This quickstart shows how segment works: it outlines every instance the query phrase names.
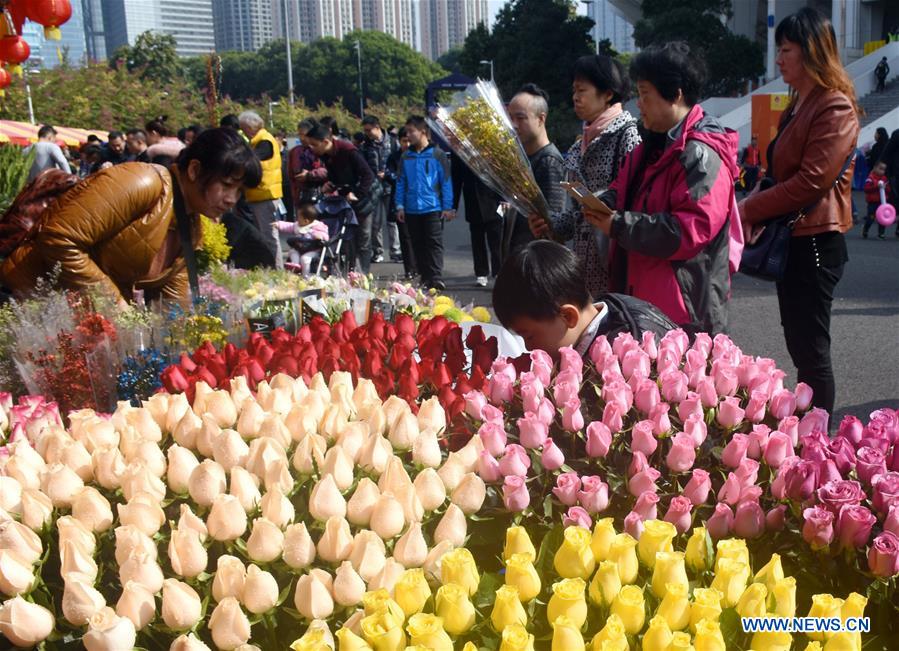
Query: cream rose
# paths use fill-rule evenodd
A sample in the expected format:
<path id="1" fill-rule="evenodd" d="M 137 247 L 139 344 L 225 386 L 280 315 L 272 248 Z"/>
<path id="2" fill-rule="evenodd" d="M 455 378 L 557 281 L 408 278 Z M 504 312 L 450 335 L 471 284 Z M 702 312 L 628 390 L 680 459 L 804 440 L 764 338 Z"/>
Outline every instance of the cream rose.
<path id="1" fill-rule="evenodd" d="M 40 537 L 24 524 L 11 520 L 0 521 L 0 549 L 13 553 L 26 563 L 34 564 L 42 557 L 43 547 Z"/>
<path id="2" fill-rule="evenodd" d="M 219 649 L 228 650 L 233 649 L 245 643 L 249 640 L 251 630 L 249 620 L 242 610 L 238 601 L 232 597 L 227 597 L 216 606 L 211 615 L 208 624 L 214 642 Z"/>
<path id="3" fill-rule="evenodd" d="M 443 482 L 446 489 L 449 492 L 453 491 L 459 484 L 468 471 L 464 463 L 459 457 L 457 452 L 450 452 L 442 466 L 438 469 L 438 474 Z"/>
<path id="4" fill-rule="evenodd" d="M 250 448 L 238 432 L 232 429 L 223 429 L 219 435 L 212 441 L 213 455 L 214 460 L 220 464 L 226 472 L 237 466 L 242 466 L 246 461 Z"/>
<path id="5" fill-rule="evenodd" d="M 41 481 L 41 490 L 49 497 L 56 508 L 70 508 L 73 497 L 85 485 L 77 473 L 67 466 L 60 463 L 50 465 L 43 471 Z M 5 502 L 11 494 L 11 486 L 3 485 L 1 493 L 7 496 L 3 500 L 3 508 L 9 511 L 13 509 L 6 508 Z M 4 479 L 15 481 L 8 477 Z M 19 496 L 22 490 L 19 486 Z"/>
<path id="6" fill-rule="evenodd" d="M 195 514 L 187 504 L 181 504 L 180 509 L 180 516 L 176 527 L 181 530 L 192 530 L 198 533 L 201 541 L 205 541 L 208 536 L 208 530 L 204 521 Z"/>
<path id="7" fill-rule="evenodd" d="M 308 619 L 325 619 L 333 613 L 334 603 L 330 589 L 315 576 L 311 574 L 305 574 L 298 580 L 295 593 L 294 605 L 301 614 Z"/>
<path id="8" fill-rule="evenodd" d="M 419 437 L 420 433 L 419 425 L 416 416 L 411 413 L 411 411 L 407 411 L 398 416 L 391 427 L 388 434 L 388 439 L 395 450 L 407 450 L 411 449 L 415 440 Z"/>
<path id="9" fill-rule="evenodd" d="M 187 410 L 172 431 L 172 435 L 175 442 L 186 449 L 193 450 L 197 450 L 197 438 L 199 433 L 203 427 L 203 421 L 191 410 Z"/>
<path id="10" fill-rule="evenodd" d="M 265 518 L 259 518 L 253 521 L 251 533 L 246 544 L 247 555 L 254 561 L 264 563 L 272 562 L 281 556 L 284 548 L 284 534 L 278 526 Z"/>
<path id="11" fill-rule="evenodd" d="M 175 639 L 169 649 L 169 651 L 211 651 L 210 648 L 192 633 L 186 635 L 182 635 Z M 238 376 L 242 379 L 246 379 L 242 376 Z"/>
<path id="12" fill-rule="evenodd" d="M 114 530 L 116 542 L 115 547 L 115 557 L 116 563 L 120 566 L 126 562 L 133 552 L 140 552 L 146 555 L 154 562 L 157 558 L 157 549 L 154 541 L 146 534 L 134 525 L 123 525 Z"/>
<path id="13" fill-rule="evenodd" d="M 26 489 L 22 491 L 21 502 L 21 511 L 22 523 L 29 527 L 32 531 L 38 531 L 42 529 L 46 523 L 51 520 L 53 511 L 53 506 L 49 497 L 41 491 L 37 489 Z"/>
<path id="14" fill-rule="evenodd" d="M 186 583 L 171 578 L 164 581 L 162 591 L 162 606 L 161 611 L 163 620 L 168 627 L 177 630 L 184 630 L 192 628 L 200 619 L 202 615 L 202 604 L 198 593 Z"/>
<path id="15" fill-rule="evenodd" d="M 88 482 L 93 479 L 92 458 L 86 447 L 80 441 L 72 441 L 64 447 L 59 461 L 74 471 L 83 481 Z"/>
<path id="16" fill-rule="evenodd" d="M 72 501 L 72 515 L 93 532 L 103 532 L 111 527 L 113 520 L 113 515 L 110 503 L 97 489 L 91 486 L 86 486 L 77 493 Z"/>
<path id="17" fill-rule="evenodd" d="M 229 393 L 224 391 L 214 391 L 205 397 L 204 414 L 211 416 L 215 423 L 221 428 L 230 428 L 234 426 L 237 420 L 237 409 Z"/>
<path id="18" fill-rule="evenodd" d="M 313 488 L 309 500 L 309 512 L 315 520 L 325 521 L 332 517 L 338 517 L 343 518 L 346 514 L 347 505 L 337 486 L 333 476 L 325 475 Z"/>
<path id="19" fill-rule="evenodd" d="M 255 509 L 262 499 L 259 487 L 259 480 L 257 476 L 252 474 L 243 468 L 238 466 L 231 469 L 230 486 L 228 493 L 233 496 L 239 501 L 245 512 L 249 512 Z"/>
<path id="20" fill-rule="evenodd" d="M 393 455 L 393 449 L 390 443 L 387 439 L 380 435 L 372 434 L 365 442 L 360 450 L 358 462 L 361 467 L 366 471 L 376 475 L 380 475 L 386 467 L 387 463 Z"/>
<path id="21" fill-rule="evenodd" d="M 286 564 L 295 569 L 301 569 L 310 565 L 315 558 L 316 552 L 315 545 L 310 536 L 304 522 L 289 525 L 285 531 L 284 542 L 282 557 Z"/>
<path id="22" fill-rule="evenodd" d="M 0 604 L 0 632 L 14 645 L 20 647 L 30 647 L 35 646 L 47 638 L 53 630 L 55 623 L 54 615 L 48 610 L 40 605 L 29 602 L 19 596 Z"/>
<path id="23" fill-rule="evenodd" d="M 237 498 L 230 495 L 218 495 L 214 500 L 206 521 L 206 525 L 210 535 L 213 539 L 224 542 L 229 542 L 242 536 L 247 527 L 247 515 Z"/>
<path id="24" fill-rule="evenodd" d="M 74 541 L 69 540 L 60 545 L 60 576 L 65 580 L 70 576 L 74 575 L 89 579 L 92 583 L 96 580 L 98 573 L 98 567 L 92 556 L 81 549 Z"/>
<path id="25" fill-rule="evenodd" d="M 161 590 L 164 578 L 161 567 L 152 556 L 141 551 L 133 551 L 129 557 L 120 565 L 119 572 L 120 585 L 125 585 L 129 580 L 143 585 L 154 594 Z"/>
<path id="26" fill-rule="evenodd" d="M 237 430 L 243 438 L 248 439 L 256 438 L 259 433 L 259 429 L 265 417 L 265 413 L 263 409 L 253 397 L 248 397 L 241 404 L 241 412 L 236 427 Z"/>
<path id="27" fill-rule="evenodd" d="M 439 467 L 442 461 L 442 455 L 436 429 L 430 428 L 422 428 L 420 434 L 415 440 L 412 445 L 413 455 L 413 461 L 418 464 L 430 468 L 435 468 Z"/>
<path id="28" fill-rule="evenodd" d="M 162 451 L 157 442 L 146 440 L 142 440 L 136 446 L 126 460 L 130 463 L 138 462 L 143 464 L 155 477 L 159 478 L 163 477 L 166 473 L 167 464 L 165 455 Z"/>
<path id="29" fill-rule="evenodd" d="M 165 520 L 165 515 L 157 499 L 145 493 L 138 493 L 126 504 L 117 504 L 119 520 L 122 525 L 133 525 L 147 535 L 152 536 L 158 532 Z"/>
<path id="30" fill-rule="evenodd" d="M 380 491 L 375 483 L 367 477 L 363 477 L 358 483 L 354 492 L 347 504 L 347 519 L 354 525 L 362 527 L 369 525 L 374 506 L 380 496 Z"/>
<path id="31" fill-rule="evenodd" d="M 317 556 L 328 562 L 335 563 L 347 559 L 352 551 L 353 539 L 349 524 L 344 517 L 333 516 L 325 523 L 325 530 L 317 545 Z"/>
<path id="32" fill-rule="evenodd" d="M 363 579 L 356 571 L 350 561 L 343 561 L 336 572 L 333 585 L 333 593 L 335 602 L 342 606 L 354 606 L 362 602 L 362 597 L 366 590 L 366 585 Z"/>
<path id="33" fill-rule="evenodd" d="M 13 552 L 5 549 L 0 549 L 0 592 L 9 596 L 15 596 L 29 591 L 35 579 L 31 563 L 26 562 Z"/>
<path id="34" fill-rule="evenodd" d="M 261 569 L 257 566 L 252 564 L 248 566 L 242 602 L 248 611 L 255 614 L 261 614 L 269 611 L 276 605 L 279 595 L 279 585 L 272 574 Z"/>
<path id="35" fill-rule="evenodd" d="M 129 618 L 118 616 L 112 608 L 104 607 L 90 618 L 87 631 L 81 639 L 87 651 L 115 651 L 134 648 L 136 639 L 136 631 L 134 623 Z"/>
<path id="36" fill-rule="evenodd" d="M 265 477 L 267 468 L 274 463 L 283 460 L 287 459 L 285 448 L 280 442 L 270 438 L 257 438 L 250 442 L 248 456 L 245 465 L 247 470 L 260 478 Z"/>
<path id="37" fill-rule="evenodd" d="M 92 465 L 95 481 L 107 490 L 114 490 L 120 488 L 122 475 L 124 474 L 126 466 L 125 460 L 120 450 L 116 447 L 96 448 L 92 454 Z"/>
<path id="38" fill-rule="evenodd" d="M 421 566 L 427 558 L 428 550 L 428 545 L 422 533 L 421 522 L 412 522 L 408 529 L 399 539 L 394 546 L 393 558 L 406 568 L 417 568 Z"/>
<path id="39" fill-rule="evenodd" d="M 353 483 L 354 479 L 354 461 L 346 451 L 339 445 L 331 448 L 326 454 L 320 470 L 323 475 L 330 475 L 333 477 L 338 490 L 343 491 L 347 490 Z"/>
<path id="40" fill-rule="evenodd" d="M 270 521 L 283 530 L 295 519 L 295 509 L 292 503 L 284 494 L 279 487 L 275 487 L 267 492 L 261 499 L 260 508 L 262 516 Z"/>
<path id="41" fill-rule="evenodd" d="M 166 478 L 167 478 L 168 487 L 176 494 L 182 495 L 188 493 L 189 481 L 192 472 L 199 464 L 198 460 L 191 450 L 176 443 L 167 450 L 168 465 Z"/>
<path id="42" fill-rule="evenodd" d="M 405 569 L 401 564 L 392 558 L 388 558 L 383 567 L 369 582 L 369 590 L 373 591 L 382 589 L 392 593 L 396 584 L 404 573 Z"/>
<path id="43" fill-rule="evenodd" d="M 451 501 L 456 505 L 467 515 L 471 515 L 477 512 L 481 507 L 486 497 L 486 486 L 483 480 L 475 473 L 469 472 L 462 479 L 453 491 L 451 497 Z"/>
<path id="44" fill-rule="evenodd" d="M 227 486 L 226 474 L 224 468 L 217 462 L 207 458 L 197 466 L 191 473 L 188 479 L 188 489 L 191 499 L 200 506 L 207 507 L 211 506 L 216 497 L 225 493 Z"/>
<path id="45" fill-rule="evenodd" d="M 138 631 L 142 629 L 156 617 L 156 606 L 154 594 L 141 584 L 132 581 L 125 584 L 121 595 L 116 605 L 116 613 L 121 616 L 130 619 Z"/>
<path id="46" fill-rule="evenodd" d="M 424 510 L 428 512 L 433 511 L 442 506 L 446 499 L 447 494 L 446 489 L 436 470 L 430 467 L 421 471 L 416 477 L 413 483 L 414 490 L 420 501 Z"/>
<path id="47" fill-rule="evenodd" d="M 194 530 L 190 529 L 181 530 L 177 529 L 172 532 L 168 547 L 168 554 L 174 574 L 183 577 L 192 578 L 205 571 L 208 561 L 208 554 L 200 539 L 200 534 Z"/>
<path id="48" fill-rule="evenodd" d="M 144 493 L 153 496 L 159 503 L 165 499 L 166 491 L 165 483 L 158 477 L 153 474 L 142 462 L 134 462 L 128 464 L 121 478 L 121 486 L 123 495 L 128 502 L 134 495 Z"/>
<path id="49" fill-rule="evenodd" d="M 65 584 L 62 599 L 62 609 L 63 615 L 68 622 L 75 626 L 85 626 L 90 619 L 106 605 L 104 597 L 93 587 L 78 579 L 69 579 Z"/>
<path id="50" fill-rule="evenodd" d="M 369 530 L 362 530 L 354 536 L 350 560 L 356 570 L 366 582 L 371 581 L 373 577 L 381 571 L 386 561 L 386 548 L 382 539 L 376 534 Z"/>
<path id="51" fill-rule="evenodd" d="M 233 597 L 241 601 L 243 594 L 246 577 L 246 569 L 240 559 L 229 555 L 223 555 L 218 558 L 216 572 L 213 580 L 212 593 L 215 600 L 219 602 L 228 597 Z"/>

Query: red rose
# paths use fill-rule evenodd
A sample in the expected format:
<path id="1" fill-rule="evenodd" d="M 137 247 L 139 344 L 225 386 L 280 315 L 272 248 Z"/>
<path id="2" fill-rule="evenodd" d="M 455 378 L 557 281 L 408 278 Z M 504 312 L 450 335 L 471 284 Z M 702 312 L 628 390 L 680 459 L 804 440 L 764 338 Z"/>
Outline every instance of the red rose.
<path id="1" fill-rule="evenodd" d="M 365 376 L 369 378 L 375 378 L 381 373 L 384 367 L 382 357 L 371 352 L 366 357 L 363 367 Z"/>
<path id="2" fill-rule="evenodd" d="M 358 325 L 353 310 L 348 310 L 343 313 L 340 322 L 343 326 L 347 334 L 351 333 L 357 329 Z"/>
<path id="3" fill-rule="evenodd" d="M 184 391 L 189 387 L 189 383 L 182 370 L 179 366 L 173 365 L 165 369 L 161 375 L 161 380 L 166 390 L 170 393 L 176 393 Z"/>
<path id="4" fill-rule="evenodd" d="M 482 390 L 486 383 L 487 379 L 483 369 L 477 365 L 473 365 L 471 370 L 469 382 L 473 390 Z"/>
<path id="5" fill-rule="evenodd" d="M 473 350 L 486 342 L 486 338 L 484 334 L 482 326 L 476 325 L 471 328 L 465 340 L 465 343 L 468 348 Z"/>
<path id="6" fill-rule="evenodd" d="M 299 370 L 299 364 L 296 358 L 286 355 L 282 355 L 276 359 L 271 368 L 272 372 L 278 373 L 282 372 L 292 377 L 297 377 Z"/>
<path id="7" fill-rule="evenodd" d="M 295 336 L 294 335 L 294 340 L 299 343 L 304 343 L 311 342 L 312 338 L 312 331 L 309 325 L 303 325 L 297 332 Z"/>
<path id="8" fill-rule="evenodd" d="M 199 366 L 196 375 L 197 380 L 206 382 L 211 388 L 217 388 L 218 384 L 218 381 L 214 375 L 210 371 L 206 366 Z"/>
<path id="9" fill-rule="evenodd" d="M 236 366 L 239 358 L 238 349 L 234 344 L 229 342 L 224 347 L 222 352 L 228 368 L 231 370 Z"/>
<path id="10" fill-rule="evenodd" d="M 414 319 L 406 313 L 400 313 L 395 317 L 394 324 L 397 332 L 410 335 L 414 335 L 416 331 L 416 325 Z"/>
<path id="11" fill-rule="evenodd" d="M 393 370 L 397 370 L 401 369 L 404 363 L 411 358 L 411 354 L 412 348 L 407 348 L 397 343 L 392 349 L 387 362 L 388 366 Z"/>
<path id="12" fill-rule="evenodd" d="M 333 327 L 331 331 L 331 336 L 332 340 L 339 343 L 343 343 L 349 340 L 348 336 L 348 332 L 346 328 L 342 322 L 337 322 Z"/>
<path id="13" fill-rule="evenodd" d="M 227 378 L 229 374 L 222 353 L 217 353 L 209 358 L 206 362 L 205 366 L 214 377 L 219 385 L 223 383 Z"/>
<path id="14" fill-rule="evenodd" d="M 444 347 L 446 357 L 445 361 L 451 370 L 453 374 L 458 374 L 465 367 L 466 361 L 465 351 L 463 346 L 461 329 L 457 327 L 452 329 L 448 334 L 445 340 Z"/>
<path id="15" fill-rule="evenodd" d="M 389 343 L 391 343 L 395 341 L 399 334 L 399 333 L 396 327 L 393 323 L 387 323 L 385 327 L 385 331 L 384 340 Z"/>
<path id="16" fill-rule="evenodd" d="M 444 387 L 452 390 L 452 375 L 448 366 L 443 363 L 437 363 L 434 368 L 434 372 L 432 376 L 432 382 L 434 386 L 442 391 Z"/>
<path id="17" fill-rule="evenodd" d="M 271 334 L 270 340 L 274 346 L 278 347 L 282 345 L 288 341 L 292 338 L 290 334 L 282 327 L 277 327 Z"/>
<path id="18" fill-rule="evenodd" d="M 256 359 L 250 359 L 247 368 L 249 374 L 249 378 L 254 385 L 261 381 L 265 376 L 265 372 L 260 362 Z"/>
<path id="19" fill-rule="evenodd" d="M 187 353 L 182 353 L 180 358 L 179 365 L 184 371 L 188 373 L 192 373 L 196 371 L 197 367 L 191 358 Z"/>
<path id="20" fill-rule="evenodd" d="M 464 394 L 474 390 L 473 386 L 470 384 L 469 377 L 464 373 L 459 373 L 456 378 L 455 391 L 458 396 L 463 396 Z"/>
<path id="21" fill-rule="evenodd" d="M 400 376 L 399 380 L 398 395 L 411 404 L 415 401 L 419 394 L 418 384 L 411 379 L 410 375 L 403 373 Z"/>

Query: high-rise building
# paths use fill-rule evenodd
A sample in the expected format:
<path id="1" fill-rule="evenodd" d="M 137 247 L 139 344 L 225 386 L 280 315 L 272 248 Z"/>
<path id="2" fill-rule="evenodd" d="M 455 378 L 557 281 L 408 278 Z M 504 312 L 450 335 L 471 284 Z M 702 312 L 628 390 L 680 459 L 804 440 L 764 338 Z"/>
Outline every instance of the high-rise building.
<path id="1" fill-rule="evenodd" d="M 81 0 L 83 15 L 86 55 L 87 60 L 94 62 L 106 60 L 106 48 L 103 18 L 102 0 Z"/>
<path id="2" fill-rule="evenodd" d="M 59 65 L 64 60 L 75 66 L 81 65 L 85 62 L 86 52 L 85 30 L 83 19 L 83 9 L 80 2 L 72 2 L 72 14 L 69 20 L 60 27 L 61 40 L 57 41 L 49 40 L 44 37 L 43 27 L 28 20 L 23 27 L 23 37 L 31 48 L 30 65 L 45 68 L 53 68 Z"/>
<path id="3" fill-rule="evenodd" d="M 127 44 L 133 45 L 138 35 L 148 30 L 174 36 L 178 55 L 183 56 L 202 55 L 215 49 L 215 40 L 212 11 L 212 0 L 103 0 L 102 9 L 107 53 L 111 56 L 117 48 Z"/>
<path id="4" fill-rule="evenodd" d="M 435 60 L 448 50 L 463 44 L 467 35 L 481 23 L 489 27 L 490 19 L 487 0 L 421 0 L 418 9 L 420 21 L 420 48 L 422 53 L 430 59 Z"/>
<path id="5" fill-rule="evenodd" d="M 281 0 L 213 0 L 213 14 L 215 29 L 215 42 L 217 50 L 255 51 L 272 39 L 272 22 L 273 2 L 277 3 Z"/>
<path id="6" fill-rule="evenodd" d="M 594 22 L 593 35 L 595 40 L 600 41 L 606 39 L 610 41 L 614 49 L 620 53 L 636 52 L 636 48 L 633 37 L 633 25 L 628 21 L 620 10 L 614 6 L 610 0 L 595 0 L 587 6 L 588 15 Z"/>
<path id="7" fill-rule="evenodd" d="M 413 0 L 271 0 L 272 12 L 272 30 L 275 38 L 283 38 L 286 32 L 292 40 L 309 42 L 328 35 L 340 39 L 346 34 L 355 30 L 370 30 L 384 32 L 413 48 L 415 43 L 415 27 L 413 21 Z"/>

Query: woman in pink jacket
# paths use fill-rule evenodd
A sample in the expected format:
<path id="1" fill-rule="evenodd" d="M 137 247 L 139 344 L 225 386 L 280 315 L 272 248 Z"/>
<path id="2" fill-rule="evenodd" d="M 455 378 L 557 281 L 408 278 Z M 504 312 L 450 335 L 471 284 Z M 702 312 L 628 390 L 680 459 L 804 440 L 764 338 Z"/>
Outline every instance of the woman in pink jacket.
<path id="1" fill-rule="evenodd" d="M 646 132 L 645 140 L 628 157 L 614 184 L 600 198 L 611 210 L 607 213 L 585 211 L 585 217 L 609 235 L 612 243 L 611 264 L 612 290 L 629 294 L 652 303 L 692 335 L 698 332 L 720 333 L 726 329 L 730 278 L 743 245 L 734 196 L 734 180 L 737 174 L 737 134 L 724 128 L 697 104 L 705 77 L 702 64 L 685 43 L 676 42 L 648 48 L 636 56 L 631 65 L 631 76 L 637 83 L 639 109 Z"/>

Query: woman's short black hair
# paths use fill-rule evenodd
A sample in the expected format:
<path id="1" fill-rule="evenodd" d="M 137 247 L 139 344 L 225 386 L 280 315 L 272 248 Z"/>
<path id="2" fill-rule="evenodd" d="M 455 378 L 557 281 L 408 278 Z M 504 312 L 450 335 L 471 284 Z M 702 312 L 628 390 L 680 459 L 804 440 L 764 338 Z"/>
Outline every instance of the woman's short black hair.
<path id="1" fill-rule="evenodd" d="M 318 122 L 316 125 L 306 132 L 306 136 L 311 139 L 322 141 L 328 139 L 333 139 L 333 135 L 329 127 Z"/>
<path id="2" fill-rule="evenodd" d="M 568 248 L 558 243 L 546 240 L 537 240 L 513 253 L 504 263 L 495 283 L 493 291 L 493 307 L 499 322 L 508 328 L 517 318 L 526 317 L 536 320 L 549 320 L 555 318 L 563 305 L 572 304 L 584 309 L 593 301 L 586 287 L 584 268 L 579 258 Z"/>
<path id="3" fill-rule="evenodd" d="M 612 91 L 612 103 L 625 102 L 630 98 L 631 85 L 627 72 L 623 65 L 615 59 L 604 55 L 589 55 L 580 57 L 574 64 L 573 79 L 586 81 L 594 86 L 601 92 Z"/>
<path id="4" fill-rule="evenodd" d="M 651 46 L 636 54 L 630 66 L 630 74 L 635 82 L 643 81 L 651 83 L 663 98 L 673 103 L 681 90 L 686 104 L 691 107 L 699 101 L 706 78 L 706 69 L 702 57 L 696 52 L 691 52 L 689 45 L 682 41 L 673 41 L 660 46 Z"/>
<path id="5" fill-rule="evenodd" d="M 177 163 L 180 171 L 185 172 L 193 159 L 199 161 L 201 170 L 201 182 L 206 183 L 216 180 L 227 179 L 241 179 L 244 187 L 257 187 L 261 181 L 262 173 L 260 162 L 250 147 L 238 133 L 229 128 L 213 128 L 202 131 L 178 156 Z"/>
<path id="6" fill-rule="evenodd" d="M 875 134 L 875 141 L 879 141 L 883 140 L 884 141 L 888 140 L 889 136 L 888 132 L 887 132 L 886 128 L 882 127 L 877 127 Z"/>

